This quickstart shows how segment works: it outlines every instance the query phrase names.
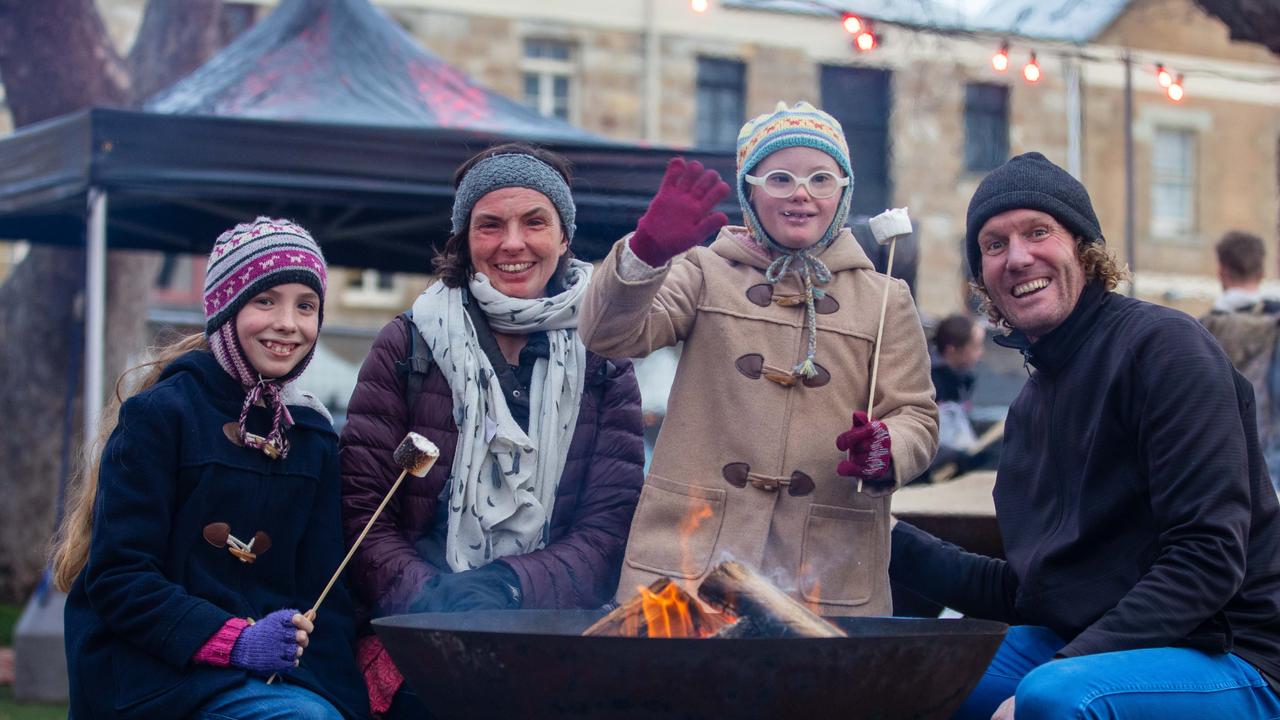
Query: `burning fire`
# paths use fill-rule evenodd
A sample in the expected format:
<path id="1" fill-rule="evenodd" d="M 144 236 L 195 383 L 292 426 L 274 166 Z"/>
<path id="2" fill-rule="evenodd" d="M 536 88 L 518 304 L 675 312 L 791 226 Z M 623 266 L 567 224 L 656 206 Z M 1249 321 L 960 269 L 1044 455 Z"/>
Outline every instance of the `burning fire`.
<path id="1" fill-rule="evenodd" d="M 690 551 L 690 544 L 689 540 L 703 521 L 711 517 L 713 513 L 711 506 L 706 503 L 697 503 L 690 511 L 682 522 L 679 531 L 682 553 L 681 569 L 686 577 L 691 577 L 700 574 L 699 569 L 694 566 Z"/>
<path id="2" fill-rule="evenodd" d="M 641 598 L 641 606 L 648 637 L 680 638 L 697 637 L 688 602 L 676 583 L 669 583 L 658 594 L 643 586 L 638 588 Z"/>

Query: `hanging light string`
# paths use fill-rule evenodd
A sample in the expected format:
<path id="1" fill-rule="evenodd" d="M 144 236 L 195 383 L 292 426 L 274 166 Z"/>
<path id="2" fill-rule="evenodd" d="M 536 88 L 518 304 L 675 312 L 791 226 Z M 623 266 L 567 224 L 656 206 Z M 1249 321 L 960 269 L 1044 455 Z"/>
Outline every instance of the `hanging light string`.
<path id="1" fill-rule="evenodd" d="M 1129 51 L 1133 62 L 1151 70 L 1170 100 L 1178 102 L 1185 96 L 1185 78 L 1208 77 L 1256 85 L 1280 85 L 1280 74 L 1253 75 L 1206 67 L 1169 67 L 1160 62 Z M 787 5 L 795 11 L 838 17 L 844 30 L 853 37 L 853 48 L 859 52 L 868 52 L 879 46 L 882 37 L 875 31 L 875 20 L 865 15 L 850 12 L 820 0 L 788 0 Z M 1087 52 L 1078 46 L 1074 49 L 1057 49 L 1047 45 L 1032 46 L 1029 42 L 1025 47 L 1029 59 L 1022 69 L 1024 80 L 1034 84 L 1045 76 L 1039 59 L 1045 57 L 1099 64 L 1124 62 L 1123 51 L 1114 54 L 1091 51 Z M 975 31 L 899 21 L 892 21 L 893 25 L 916 32 L 948 38 L 981 41 L 995 34 L 989 31 Z M 1014 49 L 1008 39 L 1003 39 L 998 50 L 990 57 L 993 70 L 1003 73 L 1012 65 L 1011 54 Z M 705 13 L 710 0 L 691 0 L 691 6 L 697 13 Z M 769 8 L 739 7 L 732 9 L 758 12 Z"/>

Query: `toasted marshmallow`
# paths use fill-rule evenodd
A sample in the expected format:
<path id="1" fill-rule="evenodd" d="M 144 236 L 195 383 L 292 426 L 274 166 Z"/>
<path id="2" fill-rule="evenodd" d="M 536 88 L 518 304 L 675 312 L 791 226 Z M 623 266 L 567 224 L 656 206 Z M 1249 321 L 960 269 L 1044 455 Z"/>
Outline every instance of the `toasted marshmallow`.
<path id="1" fill-rule="evenodd" d="M 394 461 L 405 470 L 418 477 L 424 477 L 434 464 L 439 455 L 439 450 L 435 444 L 420 434 L 409 432 L 394 452 L 393 457 Z"/>

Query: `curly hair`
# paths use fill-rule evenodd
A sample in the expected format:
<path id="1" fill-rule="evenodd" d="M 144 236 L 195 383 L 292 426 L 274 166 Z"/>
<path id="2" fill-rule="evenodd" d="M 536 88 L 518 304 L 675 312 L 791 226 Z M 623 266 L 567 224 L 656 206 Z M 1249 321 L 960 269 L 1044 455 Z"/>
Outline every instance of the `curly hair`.
<path id="1" fill-rule="evenodd" d="M 1099 281 L 1109 291 L 1114 290 L 1120 282 L 1131 279 L 1131 274 L 1126 264 L 1122 265 L 1106 248 L 1102 241 L 1086 241 L 1082 238 L 1076 237 L 1076 255 L 1082 266 L 1086 282 Z M 980 274 L 970 282 L 969 286 L 980 302 L 979 309 L 993 325 L 1007 333 L 1014 329 L 999 310 L 988 293 Z"/>
<path id="2" fill-rule="evenodd" d="M 443 284 L 451 289 L 465 286 L 474 273 L 469 246 L 469 228 L 465 227 L 449 237 L 442 249 L 433 259 L 433 265 Z M 463 163 L 455 172 L 453 185 L 456 192 L 466 174 L 481 160 L 497 155 L 514 154 L 529 155 L 547 164 L 559 173 L 569 185 L 572 179 L 569 161 L 557 153 L 522 142 L 515 142 L 493 146 L 474 155 Z M 555 290 L 561 287 L 564 274 L 573 256 L 571 249 L 567 249 L 561 257 L 549 283 L 549 290 Z"/>

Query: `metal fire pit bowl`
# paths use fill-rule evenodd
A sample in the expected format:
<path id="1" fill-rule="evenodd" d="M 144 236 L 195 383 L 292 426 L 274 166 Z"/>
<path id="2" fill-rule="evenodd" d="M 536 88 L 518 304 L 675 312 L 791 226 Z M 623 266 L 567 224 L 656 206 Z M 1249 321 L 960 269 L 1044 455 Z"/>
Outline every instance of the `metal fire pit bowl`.
<path id="1" fill-rule="evenodd" d="M 399 670 L 437 718 L 486 718 L 493 717 L 623 719 L 712 718 L 794 718 L 947 719 L 976 684 L 1007 630 L 1003 623 L 966 619 L 835 618 L 849 638 L 661 639 L 579 636 L 602 612 L 594 611 L 525 610 L 394 616 L 372 622 Z"/>

